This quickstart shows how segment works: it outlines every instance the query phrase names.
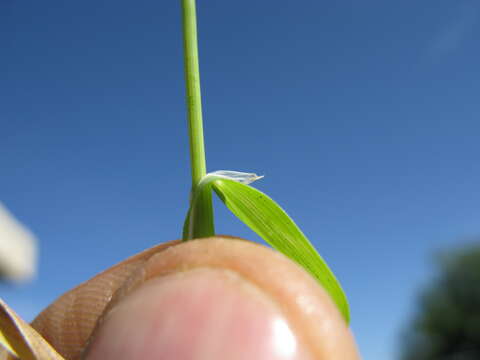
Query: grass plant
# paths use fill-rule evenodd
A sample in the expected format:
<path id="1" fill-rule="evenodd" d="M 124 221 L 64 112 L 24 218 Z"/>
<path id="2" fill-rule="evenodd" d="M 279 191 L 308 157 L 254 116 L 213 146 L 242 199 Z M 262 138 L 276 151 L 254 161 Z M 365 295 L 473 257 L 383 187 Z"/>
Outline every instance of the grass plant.
<path id="1" fill-rule="evenodd" d="M 212 199 L 212 189 L 222 201 L 235 215 L 275 249 L 283 253 L 308 271 L 330 295 L 347 322 L 350 317 L 347 299 L 338 281 L 326 263 L 296 224 L 278 204 L 265 194 L 248 185 L 259 178 L 254 174 L 231 171 L 219 171 L 207 174 L 203 134 L 202 112 L 201 99 L 195 0 L 182 0 L 185 68 L 187 108 L 188 114 L 192 176 L 192 184 L 190 200 L 190 205 L 183 228 L 183 241 L 215 235 Z"/>

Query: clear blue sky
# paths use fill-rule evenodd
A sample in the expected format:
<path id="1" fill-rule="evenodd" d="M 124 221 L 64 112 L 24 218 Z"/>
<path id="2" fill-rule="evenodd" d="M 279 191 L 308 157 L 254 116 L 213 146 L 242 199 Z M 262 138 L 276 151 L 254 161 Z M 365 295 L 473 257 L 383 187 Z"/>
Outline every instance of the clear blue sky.
<path id="1" fill-rule="evenodd" d="M 476 0 L 374 1 L 236 1 L 200 0 L 198 6 L 201 65 L 208 168 L 250 171 L 266 175 L 256 186 L 277 200 L 293 217 L 340 278 L 351 303 L 353 328 L 365 360 L 396 359 L 401 331 L 414 310 L 417 291 L 432 277 L 431 255 L 436 251 L 460 244 L 480 233 L 479 210 L 480 199 L 479 136 L 480 3 Z M 142 249 L 179 236 L 188 202 L 190 179 L 184 93 L 180 11 L 179 1 L 118 0 L 48 1 L 1 0 L 0 9 L 0 199 L 39 236 L 41 253 L 39 275 L 34 283 L 18 288 L 0 287 L 1 295 L 28 320 L 63 292 L 105 268 Z M 217 232 L 259 239 L 217 203 Z"/>

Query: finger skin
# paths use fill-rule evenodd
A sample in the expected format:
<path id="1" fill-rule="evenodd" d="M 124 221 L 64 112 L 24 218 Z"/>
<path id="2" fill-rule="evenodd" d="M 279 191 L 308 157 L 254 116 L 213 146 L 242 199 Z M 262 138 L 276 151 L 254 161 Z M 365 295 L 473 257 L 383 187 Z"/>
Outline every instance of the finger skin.
<path id="1" fill-rule="evenodd" d="M 218 268 L 234 272 L 263 291 L 278 306 L 302 344 L 313 354 L 315 359 L 355 360 L 360 358 L 351 332 L 329 296 L 308 273 L 281 254 L 263 246 L 240 239 L 223 236 L 193 240 L 186 242 L 174 241 L 159 245 L 127 259 L 66 293 L 48 307 L 32 322 L 32 326 L 46 338 L 66 359 L 73 360 L 81 359 L 93 336 L 101 325 L 104 314 L 143 284 L 151 279 L 199 268 Z"/>
<path id="2" fill-rule="evenodd" d="M 177 245 L 181 242 L 177 240 L 158 245 L 132 256 L 95 276 L 89 280 L 79 285 L 61 296 L 37 316 L 31 324 L 58 352 L 68 360 L 80 359 L 81 354 L 99 318 L 117 290 L 125 284 L 135 271 L 141 270 L 151 256 L 162 251 L 168 247 Z"/>

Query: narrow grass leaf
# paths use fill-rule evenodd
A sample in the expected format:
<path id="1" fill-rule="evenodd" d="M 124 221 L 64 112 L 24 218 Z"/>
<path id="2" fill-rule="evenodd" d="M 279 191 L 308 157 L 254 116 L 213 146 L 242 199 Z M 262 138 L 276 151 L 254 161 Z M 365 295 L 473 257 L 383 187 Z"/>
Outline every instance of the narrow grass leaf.
<path id="1" fill-rule="evenodd" d="M 328 292 L 348 323 L 350 318 L 348 302 L 344 292 L 333 273 L 325 262 L 299 228 L 283 209 L 264 193 L 245 184 L 223 177 L 210 178 L 213 189 L 228 208 L 241 220 L 274 248 L 281 252 L 306 269 L 324 288 Z"/>
<path id="2" fill-rule="evenodd" d="M 14 357 L 6 357 L 7 359 L 36 360 L 64 360 L 64 358 L 56 352 L 52 346 L 35 330 L 27 323 L 23 320 L 0 298 L 0 344 Z M 0 358 L 4 358 L 2 352 L 0 348 Z"/>

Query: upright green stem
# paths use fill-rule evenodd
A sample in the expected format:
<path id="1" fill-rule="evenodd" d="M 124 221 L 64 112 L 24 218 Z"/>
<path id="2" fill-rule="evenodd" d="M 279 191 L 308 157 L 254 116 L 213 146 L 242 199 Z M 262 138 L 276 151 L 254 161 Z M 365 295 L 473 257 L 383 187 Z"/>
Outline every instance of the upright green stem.
<path id="1" fill-rule="evenodd" d="M 182 0 L 183 18 L 184 48 L 186 91 L 190 144 L 192 187 L 192 193 L 194 193 L 199 182 L 206 174 L 206 166 L 203 131 L 199 65 L 195 0 Z M 200 195 L 195 218 L 191 220 L 194 231 L 193 232 L 194 237 L 202 237 L 214 235 L 213 215 L 213 210 L 211 194 L 211 190 L 209 189 Z"/>
<path id="2" fill-rule="evenodd" d="M 192 185 L 195 186 L 206 173 L 206 166 L 204 144 L 203 133 L 202 112 L 198 51 L 195 0 L 182 0 L 183 14 L 184 40 L 185 76 L 186 80 L 186 91 L 190 140 L 190 147 L 192 166 Z"/>

